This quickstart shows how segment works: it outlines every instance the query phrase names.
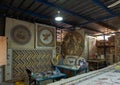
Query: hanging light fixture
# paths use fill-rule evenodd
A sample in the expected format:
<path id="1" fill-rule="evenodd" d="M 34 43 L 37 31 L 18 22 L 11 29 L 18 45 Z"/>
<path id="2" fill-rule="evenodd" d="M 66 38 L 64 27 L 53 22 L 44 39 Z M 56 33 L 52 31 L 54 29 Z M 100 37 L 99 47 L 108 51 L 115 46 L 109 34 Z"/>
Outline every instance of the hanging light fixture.
<path id="1" fill-rule="evenodd" d="M 62 21 L 63 19 L 62 15 L 61 17 L 60 15 L 60 11 L 58 11 L 58 13 L 55 18 L 55 21 Z"/>

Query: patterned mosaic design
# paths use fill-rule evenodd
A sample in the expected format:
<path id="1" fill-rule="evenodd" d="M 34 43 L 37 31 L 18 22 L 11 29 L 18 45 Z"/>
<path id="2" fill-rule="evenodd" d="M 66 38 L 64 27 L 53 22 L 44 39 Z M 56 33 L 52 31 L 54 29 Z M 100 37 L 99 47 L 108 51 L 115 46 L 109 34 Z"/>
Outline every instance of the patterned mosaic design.
<path id="1" fill-rule="evenodd" d="M 64 80 L 62 80 L 49 84 L 50 85 L 120 85 L 120 69 L 119 71 L 120 62 L 119 62 L 117 63 L 116 63 L 105 68 L 94 71 L 92 71 L 87 73 L 81 74 L 83 75 L 78 75 L 74 77 L 68 78 Z M 117 66 L 117 70 L 116 68 Z"/>
<path id="2" fill-rule="evenodd" d="M 27 68 L 36 73 L 39 72 L 44 72 L 50 70 L 51 70 L 50 66 L 52 55 L 52 50 L 14 50 L 13 53 L 13 79 L 18 80 L 26 78 L 27 76 L 25 69 Z"/>
<path id="3" fill-rule="evenodd" d="M 54 47 L 55 45 L 56 39 L 55 34 L 56 36 L 56 32 L 54 27 L 40 24 L 36 24 L 36 48 L 40 48 L 43 47 L 41 48 L 46 47 Z"/>
<path id="4" fill-rule="evenodd" d="M 32 23 L 31 23 L 24 21 L 11 18 L 6 18 L 5 35 L 8 39 L 8 48 L 11 49 L 34 49 L 34 39 L 35 25 Z"/>
<path id="5" fill-rule="evenodd" d="M 26 26 L 22 25 L 16 25 L 13 29 L 12 27 L 11 34 L 10 32 L 11 37 L 13 40 L 15 42 L 19 44 L 24 45 L 28 43 L 30 41 L 31 37 L 31 33 Z"/>
<path id="6" fill-rule="evenodd" d="M 74 55 L 81 56 L 83 52 L 84 48 L 84 39 L 81 33 L 80 33 L 76 31 L 69 31 L 66 35 L 63 40 L 62 47 L 63 54 L 66 56 L 67 55 Z"/>

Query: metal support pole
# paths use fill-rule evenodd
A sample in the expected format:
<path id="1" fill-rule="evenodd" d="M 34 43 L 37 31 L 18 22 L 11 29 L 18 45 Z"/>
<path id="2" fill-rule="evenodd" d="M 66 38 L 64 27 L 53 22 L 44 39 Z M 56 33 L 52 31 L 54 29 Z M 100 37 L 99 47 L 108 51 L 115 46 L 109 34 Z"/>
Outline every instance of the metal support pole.
<path id="1" fill-rule="evenodd" d="M 107 66 L 106 59 L 106 43 L 105 45 L 106 42 L 105 37 L 105 33 L 103 37 L 104 37 L 104 61 L 105 59 L 104 64 L 105 68 Z"/>

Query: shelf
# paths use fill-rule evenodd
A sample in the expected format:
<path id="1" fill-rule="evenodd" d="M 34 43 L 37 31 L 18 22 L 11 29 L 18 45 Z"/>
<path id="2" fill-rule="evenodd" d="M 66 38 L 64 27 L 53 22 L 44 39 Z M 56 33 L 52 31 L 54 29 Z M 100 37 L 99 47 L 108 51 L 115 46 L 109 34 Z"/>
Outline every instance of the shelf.
<path id="1" fill-rule="evenodd" d="M 105 54 L 106 54 L 106 62 L 107 64 L 112 64 L 113 63 L 113 57 L 115 55 L 115 50 L 117 50 L 115 49 L 115 40 L 114 40 L 115 38 L 111 38 L 110 40 L 104 42 L 104 41 L 98 41 L 96 43 L 97 52 L 99 55 L 104 55 L 104 51 L 105 51 Z M 105 47 L 104 47 L 104 44 L 105 44 Z M 111 39 L 113 39 L 111 40 Z M 104 50 L 105 49 L 105 50 Z"/>
<path id="2" fill-rule="evenodd" d="M 104 46 L 107 47 L 116 47 L 114 46 Z M 103 46 L 95 46 L 98 47 L 105 47 Z"/>
<path id="3" fill-rule="evenodd" d="M 92 70 L 90 71 L 95 70 L 96 70 L 103 67 L 104 63 L 105 60 L 103 59 L 88 59 L 87 61 L 89 64 L 89 70 Z"/>

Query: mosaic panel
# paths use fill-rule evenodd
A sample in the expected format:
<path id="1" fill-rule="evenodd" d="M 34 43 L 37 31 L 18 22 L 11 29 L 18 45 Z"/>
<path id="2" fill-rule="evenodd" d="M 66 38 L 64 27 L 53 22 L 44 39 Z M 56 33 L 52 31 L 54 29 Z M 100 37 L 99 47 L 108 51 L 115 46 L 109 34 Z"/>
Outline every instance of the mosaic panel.
<path id="1" fill-rule="evenodd" d="M 42 72 L 46 71 L 51 70 L 50 65 L 51 65 L 52 51 L 53 50 L 14 50 L 13 53 L 13 79 L 17 79 L 18 80 L 26 78 L 26 72 L 25 70 L 26 68 L 31 70 L 32 71 L 36 73 L 37 72 Z"/>
<path id="2" fill-rule="evenodd" d="M 9 41 L 8 46 L 8 48 L 15 49 L 33 49 L 34 47 L 34 35 L 35 25 L 32 23 L 31 23 L 24 21 L 11 18 L 6 18 L 5 34 L 8 38 L 8 43 Z"/>
<path id="3" fill-rule="evenodd" d="M 84 35 L 83 37 L 82 33 L 80 33 L 77 31 L 69 31 L 65 36 L 63 40 L 62 47 L 62 49 L 64 56 L 69 55 L 74 55 L 81 56 L 83 52 L 84 48 Z"/>
<path id="4" fill-rule="evenodd" d="M 40 47 L 44 48 L 42 47 L 47 48 L 49 47 L 50 48 L 55 46 L 56 38 L 55 34 L 56 35 L 55 27 L 44 25 L 40 24 L 36 24 L 36 48 L 42 48 Z"/>

